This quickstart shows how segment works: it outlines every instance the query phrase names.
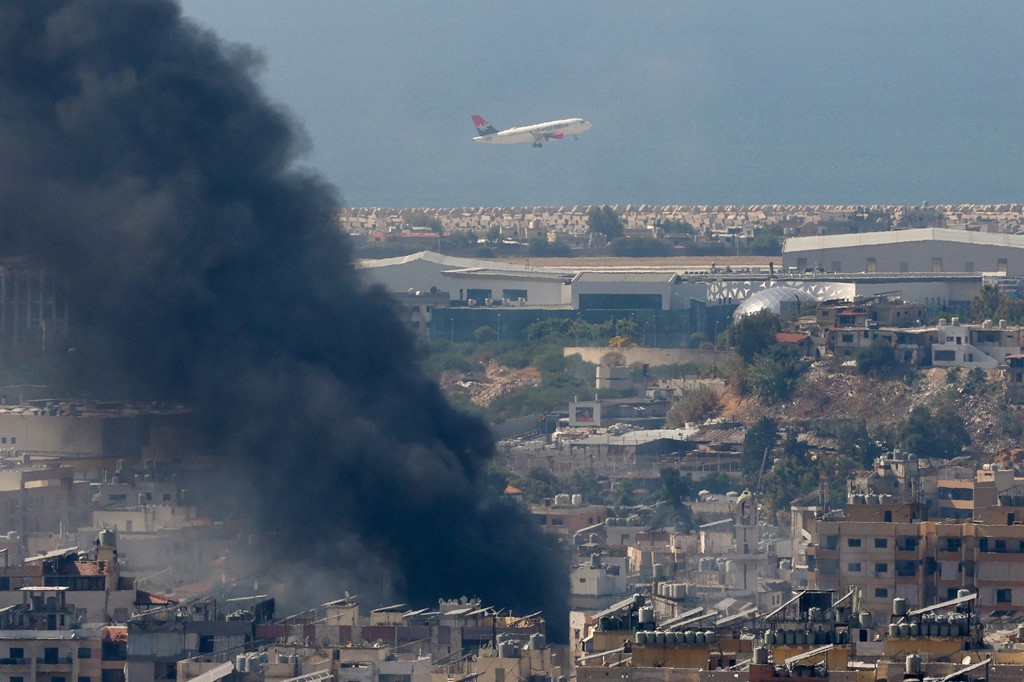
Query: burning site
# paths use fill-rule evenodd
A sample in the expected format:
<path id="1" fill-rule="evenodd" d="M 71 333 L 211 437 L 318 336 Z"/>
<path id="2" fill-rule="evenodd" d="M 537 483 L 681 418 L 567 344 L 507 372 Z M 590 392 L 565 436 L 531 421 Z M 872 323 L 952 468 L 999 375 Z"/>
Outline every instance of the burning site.
<path id="1" fill-rule="evenodd" d="M 337 190 L 296 164 L 307 142 L 282 108 L 266 99 L 255 82 L 262 59 L 247 47 L 231 45 L 184 19 L 170 0 L 5 0 L 0 3 L 0 248 L 4 257 L 23 257 L 58 273 L 67 296 L 67 348 L 53 352 L 84 389 L 105 397 L 167 402 L 185 406 L 209 456 L 223 463 L 235 485 L 217 491 L 256 519 L 259 534 L 274 541 L 259 548 L 276 575 L 300 584 L 315 575 L 332 583 L 309 593 L 334 594 L 363 583 L 415 603 L 468 594 L 521 611 L 564 612 L 568 586 L 561 556 L 536 530 L 526 510 L 487 491 L 482 480 L 494 446 L 486 425 L 451 408 L 437 386 L 418 369 L 415 346 L 385 294 L 361 283 L 334 217 L 341 203 Z"/>

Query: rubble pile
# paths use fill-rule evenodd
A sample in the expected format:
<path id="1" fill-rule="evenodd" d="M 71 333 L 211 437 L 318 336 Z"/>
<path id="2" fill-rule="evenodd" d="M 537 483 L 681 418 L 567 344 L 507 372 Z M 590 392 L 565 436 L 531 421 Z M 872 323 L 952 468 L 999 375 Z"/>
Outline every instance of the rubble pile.
<path id="1" fill-rule="evenodd" d="M 492 360 L 487 364 L 483 375 L 446 371 L 441 378 L 441 384 L 444 391 L 449 394 L 460 393 L 464 395 L 473 403 L 485 408 L 502 396 L 513 394 L 526 388 L 538 386 L 542 380 L 539 370 L 529 367 L 521 369 L 510 368 Z"/>

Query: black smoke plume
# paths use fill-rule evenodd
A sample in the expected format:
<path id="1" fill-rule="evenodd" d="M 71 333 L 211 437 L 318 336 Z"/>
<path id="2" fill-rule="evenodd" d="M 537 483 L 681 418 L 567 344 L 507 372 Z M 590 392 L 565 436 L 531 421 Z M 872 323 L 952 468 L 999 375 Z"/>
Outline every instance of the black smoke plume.
<path id="1" fill-rule="evenodd" d="M 564 607 L 568 581 L 560 558 L 532 527 L 527 514 L 486 491 L 481 479 L 494 447 L 485 425 L 450 408 L 437 387 L 416 366 L 415 347 L 385 295 L 362 284 L 355 273 L 348 244 L 333 219 L 339 200 L 322 179 L 293 169 L 302 140 L 281 110 L 268 103 L 252 80 L 261 60 L 250 49 L 227 45 L 181 17 L 179 7 L 167 0 L 0 0 L 0 247 L 6 255 L 25 254 L 58 269 L 69 281 L 71 320 L 92 373 L 139 396 L 185 401 L 198 416 L 212 451 L 233 458 L 254 480 L 253 514 L 283 543 L 276 556 L 329 571 L 347 565 L 384 566 L 396 591 L 412 601 L 473 594 L 496 606 L 558 614 Z"/>

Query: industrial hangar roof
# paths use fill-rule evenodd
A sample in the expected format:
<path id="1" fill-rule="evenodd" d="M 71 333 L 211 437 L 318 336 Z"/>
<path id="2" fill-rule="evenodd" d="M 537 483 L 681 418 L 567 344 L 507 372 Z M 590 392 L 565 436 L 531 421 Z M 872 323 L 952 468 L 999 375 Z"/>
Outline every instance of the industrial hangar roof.
<path id="1" fill-rule="evenodd" d="M 1009 248 L 1024 248 L 1024 235 L 1015 235 L 1003 233 L 992 233 L 940 228 L 921 228 L 915 229 L 880 232 L 871 232 L 836 235 L 823 235 L 786 238 L 783 249 L 784 253 L 873 245 L 901 244 L 925 241 L 941 241 L 990 246 L 999 246 Z"/>

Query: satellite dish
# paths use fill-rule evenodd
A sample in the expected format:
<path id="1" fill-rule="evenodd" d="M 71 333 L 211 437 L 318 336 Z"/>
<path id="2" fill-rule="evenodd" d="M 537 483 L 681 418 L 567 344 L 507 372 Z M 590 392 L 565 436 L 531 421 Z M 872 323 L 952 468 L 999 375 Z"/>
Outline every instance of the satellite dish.
<path id="1" fill-rule="evenodd" d="M 970 654 L 963 657 L 962 664 L 963 665 L 968 665 L 972 663 Z"/>

